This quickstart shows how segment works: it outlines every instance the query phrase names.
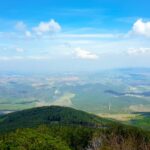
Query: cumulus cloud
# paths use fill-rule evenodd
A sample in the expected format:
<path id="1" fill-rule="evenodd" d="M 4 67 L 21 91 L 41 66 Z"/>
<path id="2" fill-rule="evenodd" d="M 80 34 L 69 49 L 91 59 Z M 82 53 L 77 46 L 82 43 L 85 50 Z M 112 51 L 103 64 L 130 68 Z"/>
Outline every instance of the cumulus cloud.
<path id="1" fill-rule="evenodd" d="M 75 54 L 77 58 L 83 59 L 87 59 L 92 60 L 98 59 L 98 55 L 95 54 L 89 51 L 85 50 L 81 48 L 76 48 L 75 50 Z"/>
<path id="2" fill-rule="evenodd" d="M 134 24 L 132 28 L 132 32 L 137 35 L 142 35 L 143 36 L 150 37 L 150 21 L 146 22 L 145 23 L 142 19 L 138 19 L 140 20 L 137 20 Z"/>
<path id="3" fill-rule="evenodd" d="M 52 19 L 48 22 L 41 22 L 38 26 L 33 28 L 34 31 L 39 35 L 43 34 L 44 33 L 49 33 L 47 32 L 54 33 L 59 32 L 61 29 L 61 27 L 58 22 L 57 22 L 53 19 Z"/>
<path id="4" fill-rule="evenodd" d="M 146 54 L 150 54 L 150 48 L 130 48 L 129 50 L 128 48 L 127 54 L 130 55 L 137 55 Z"/>
<path id="5" fill-rule="evenodd" d="M 34 37 L 35 33 L 37 35 L 42 35 L 46 33 L 56 33 L 60 31 L 61 31 L 61 27 L 60 24 L 53 19 L 49 20 L 51 21 L 45 22 L 41 22 L 37 25 L 39 26 L 33 27 L 32 27 L 28 29 L 26 24 L 22 21 L 18 21 L 15 25 L 15 29 L 23 33 L 24 36 L 29 38 L 30 37 Z"/>

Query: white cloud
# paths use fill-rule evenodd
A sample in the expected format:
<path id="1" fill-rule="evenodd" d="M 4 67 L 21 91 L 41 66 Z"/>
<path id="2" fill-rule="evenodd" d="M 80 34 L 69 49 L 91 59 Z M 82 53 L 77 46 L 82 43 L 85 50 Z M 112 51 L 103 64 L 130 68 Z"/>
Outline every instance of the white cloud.
<path id="1" fill-rule="evenodd" d="M 83 59 L 87 59 L 92 60 L 98 59 L 98 55 L 95 54 L 91 52 L 80 48 L 76 48 L 75 50 L 75 54 L 77 58 Z"/>
<path id="2" fill-rule="evenodd" d="M 38 26 L 33 28 L 34 31 L 39 35 L 43 34 L 44 33 L 49 33 L 47 32 L 54 33 L 59 32 L 61 30 L 61 26 L 58 24 L 60 23 L 58 23 L 53 19 L 52 19 L 48 22 L 41 22 Z"/>
<path id="3" fill-rule="evenodd" d="M 137 35 L 142 35 L 143 36 L 150 37 L 150 21 L 146 22 L 145 23 L 142 19 L 138 19 L 140 20 L 137 20 L 134 24 L 132 28 L 132 32 Z"/>
<path id="4" fill-rule="evenodd" d="M 129 50 L 128 48 L 127 54 L 130 55 L 137 55 L 146 54 L 150 54 L 150 48 L 130 48 Z"/>
<path id="5" fill-rule="evenodd" d="M 22 31 L 26 30 L 26 26 L 24 22 L 20 21 L 16 23 L 15 28 L 18 30 Z"/>

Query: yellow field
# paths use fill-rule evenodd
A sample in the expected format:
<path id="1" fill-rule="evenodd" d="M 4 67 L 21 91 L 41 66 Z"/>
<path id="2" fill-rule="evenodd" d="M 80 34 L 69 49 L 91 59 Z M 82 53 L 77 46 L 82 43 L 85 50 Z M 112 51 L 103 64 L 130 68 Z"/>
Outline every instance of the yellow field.
<path id="1" fill-rule="evenodd" d="M 113 119 L 119 121 L 128 121 L 135 118 L 139 116 L 138 114 L 98 114 L 98 116 L 105 118 Z"/>

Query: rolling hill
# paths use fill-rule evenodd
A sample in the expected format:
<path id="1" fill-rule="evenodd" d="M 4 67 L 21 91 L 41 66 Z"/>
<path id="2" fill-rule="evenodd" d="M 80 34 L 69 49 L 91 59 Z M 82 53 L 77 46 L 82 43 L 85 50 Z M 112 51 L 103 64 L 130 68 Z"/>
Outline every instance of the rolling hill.
<path id="1" fill-rule="evenodd" d="M 4 115 L 0 117 L 0 149 L 3 150 L 37 150 L 44 150 L 42 149 L 51 150 L 150 150 L 150 135 L 149 131 L 145 131 L 137 128 L 121 124 L 117 122 L 110 121 L 82 111 L 67 107 L 53 106 L 48 106 L 46 107 L 42 107 L 36 108 L 15 112 L 10 114 Z"/>
<path id="2" fill-rule="evenodd" d="M 99 126 L 104 127 L 110 124 L 111 123 L 112 125 L 112 122 L 105 119 L 103 119 L 92 114 L 87 113 L 83 111 L 82 111 L 67 107 L 53 106 L 45 106 L 47 107 L 42 107 L 34 108 L 16 112 L 1 116 L 0 119 L 0 132 L 1 132 L 18 128 L 31 127 L 35 127 L 42 124 L 48 124 L 46 125 L 53 124 L 67 124 L 88 126 L 90 127 Z"/>

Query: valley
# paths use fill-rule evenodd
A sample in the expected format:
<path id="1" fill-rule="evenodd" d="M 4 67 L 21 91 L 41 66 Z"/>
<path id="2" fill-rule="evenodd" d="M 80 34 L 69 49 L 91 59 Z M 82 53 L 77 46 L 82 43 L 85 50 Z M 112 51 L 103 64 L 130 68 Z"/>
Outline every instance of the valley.
<path id="1" fill-rule="evenodd" d="M 8 75 L 1 75 L 0 82 L 0 109 L 1 113 L 8 113 L 14 111 L 37 107 L 54 105 L 65 106 L 70 106 L 74 108 L 79 109 L 93 113 L 102 117 L 110 118 L 116 120 L 122 121 L 126 123 L 133 124 L 134 120 L 140 121 L 140 118 L 145 118 L 141 112 L 150 112 L 150 98 L 149 94 L 150 90 L 150 70 L 146 69 L 141 71 L 134 69 L 126 69 L 122 70 L 111 70 L 94 73 L 85 75 L 85 73 L 74 74 L 56 75 L 27 76 L 21 75 Z M 133 113 L 137 113 L 136 115 Z"/>

